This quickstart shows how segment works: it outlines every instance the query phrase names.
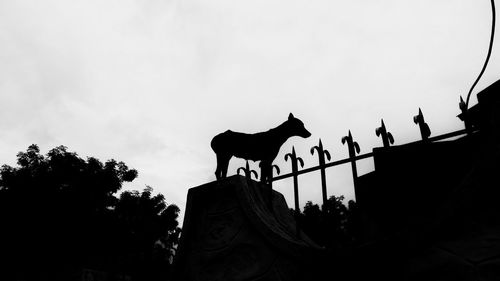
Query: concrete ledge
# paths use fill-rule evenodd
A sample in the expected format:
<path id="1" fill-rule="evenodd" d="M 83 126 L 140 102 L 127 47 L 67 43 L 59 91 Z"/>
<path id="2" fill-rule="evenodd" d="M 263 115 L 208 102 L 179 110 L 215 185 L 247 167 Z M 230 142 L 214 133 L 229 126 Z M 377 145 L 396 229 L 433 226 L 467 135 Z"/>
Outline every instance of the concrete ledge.
<path id="1" fill-rule="evenodd" d="M 303 280 L 309 274 L 314 257 L 323 250 L 316 245 L 301 231 L 297 236 L 295 221 L 282 194 L 272 191 L 272 208 L 269 203 L 270 191 L 269 186 L 238 176 L 232 176 L 221 181 L 208 183 L 189 190 L 181 240 L 175 263 L 177 280 Z"/>

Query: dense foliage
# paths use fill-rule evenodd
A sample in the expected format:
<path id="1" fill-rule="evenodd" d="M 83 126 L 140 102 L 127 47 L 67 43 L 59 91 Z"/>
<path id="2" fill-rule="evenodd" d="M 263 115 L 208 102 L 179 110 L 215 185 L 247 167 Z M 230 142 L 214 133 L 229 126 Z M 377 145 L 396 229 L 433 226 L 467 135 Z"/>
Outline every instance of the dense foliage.
<path id="1" fill-rule="evenodd" d="M 322 209 L 316 204 L 314 204 L 310 201 L 307 202 L 302 213 L 298 214 L 298 222 L 301 229 L 312 239 L 320 245 L 330 249 L 341 248 L 347 249 L 354 246 L 360 242 L 360 219 L 358 210 L 355 202 L 350 200 L 347 207 L 343 202 L 345 196 L 332 196 L 327 200 L 327 204 Z"/>
<path id="2" fill-rule="evenodd" d="M 179 209 L 176 205 L 166 205 L 164 197 L 160 194 L 153 196 L 150 186 L 141 192 L 135 191 L 126 191 L 115 197 L 124 182 L 131 182 L 138 176 L 137 171 L 128 167 L 125 163 L 109 160 L 104 163 L 93 157 L 83 159 L 63 146 L 56 147 L 43 156 L 37 145 L 30 145 L 26 152 L 17 153 L 17 167 L 5 165 L 0 168 L 0 220 L 2 225 L 0 235 L 0 256 L 4 269 L 0 273 L 0 280 L 77 280 L 83 271 L 89 269 L 119 276 L 128 276 L 134 279 L 147 280 L 168 279 L 171 257 L 180 231 L 177 221 Z"/>

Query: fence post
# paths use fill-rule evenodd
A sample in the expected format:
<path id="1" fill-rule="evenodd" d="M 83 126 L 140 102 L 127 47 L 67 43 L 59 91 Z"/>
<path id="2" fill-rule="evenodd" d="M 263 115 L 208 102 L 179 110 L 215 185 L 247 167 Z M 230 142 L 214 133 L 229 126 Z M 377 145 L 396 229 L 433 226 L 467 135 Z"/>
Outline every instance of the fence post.
<path id="1" fill-rule="evenodd" d="M 276 174 L 278 175 L 280 174 L 280 170 L 278 166 L 273 164 L 272 163 L 268 181 L 269 189 L 269 195 L 268 193 L 269 200 L 268 204 L 271 211 L 273 211 L 272 204 L 272 197 L 273 191 L 272 193 L 273 188 L 272 184 L 273 180 L 273 170 L 276 170 Z M 263 168 L 261 164 L 262 162 L 258 165 L 261 167 L 261 182 L 265 183 L 262 176 L 263 171 L 262 170 Z"/>
<path id="2" fill-rule="evenodd" d="M 287 153 L 285 156 L 285 161 L 288 161 L 288 158 L 290 158 L 292 166 L 293 179 L 294 183 L 294 197 L 296 216 L 296 227 L 297 225 L 296 232 L 297 236 L 299 236 L 299 227 L 298 216 L 300 213 L 299 201 L 298 192 L 298 164 L 299 162 L 302 168 L 304 165 L 303 160 L 299 157 L 297 157 L 295 151 L 294 147 L 292 147 L 292 153 Z"/>
<path id="3" fill-rule="evenodd" d="M 430 128 L 429 127 L 427 123 L 425 122 L 424 117 L 420 108 L 419 107 L 419 111 L 418 115 L 414 116 L 414 123 L 419 125 L 420 133 L 421 133 L 422 141 L 426 142 L 430 136 L 431 134 Z"/>
<path id="4" fill-rule="evenodd" d="M 267 184 L 268 184 L 272 187 L 273 178 L 274 176 L 273 171 L 276 170 L 276 174 L 278 175 L 280 174 L 280 170 L 278 165 L 272 164 L 271 167 L 269 178 Z M 259 165 L 259 166 L 261 169 L 261 182 L 267 183 L 265 182 L 264 181 L 262 175 L 263 172 L 262 161 Z"/>
<path id="5" fill-rule="evenodd" d="M 383 119 L 381 119 L 381 127 L 377 128 L 376 129 L 375 131 L 377 136 L 380 136 L 382 139 L 384 148 L 385 147 L 389 147 L 391 143 L 392 144 L 394 143 L 394 139 L 391 133 L 389 132 L 387 132 Z"/>
<path id="6" fill-rule="evenodd" d="M 326 211 L 327 197 L 326 177 L 325 168 L 325 154 L 329 162 L 331 158 L 331 157 L 329 152 L 327 150 L 323 149 L 323 147 L 321 139 L 319 139 L 319 144 L 318 146 L 314 146 L 310 151 L 313 156 L 314 154 L 314 150 L 317 150 L 318 154 L 320 170 L 321 174 L 322 192 L 323 201 L 323 205 L 322 207 L 323 211 Z"/>
<path id="7" fill-rule="evenodd" d="M 344 136 L 342 139 L 342 144 L 344 144 L 347 142 L 349 154 L 349 158 L 351 159 L 351 164 L 352 168 L 353 178 L 355 201 L 356 199 L 357 179 L 357 170 L 355 157 L 357 152 L 359 155 L 360 149 L 358 143 L 354 141 L 351 133 L 349 129 L 349 131 L 348 136 Z"/>

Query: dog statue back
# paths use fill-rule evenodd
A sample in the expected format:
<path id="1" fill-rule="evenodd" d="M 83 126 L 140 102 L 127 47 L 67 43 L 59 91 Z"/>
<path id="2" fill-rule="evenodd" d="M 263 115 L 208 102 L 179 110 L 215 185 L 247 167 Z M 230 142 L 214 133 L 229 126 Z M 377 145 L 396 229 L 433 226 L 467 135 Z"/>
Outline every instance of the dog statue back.
<path id="1" fill-rule="evenodd" d="M 305 138 L 309 137 L 311 133 L 305 129 L 303 122 L 295 117 L 290 113 L 288 119 L 283 123 L 277 127 L 264 132 L 252 134 L 241 133 L 228 130 L 215 136 L 211 142 L 211 146 L 216 154 L 217 160 L 217 167 L 215 173 L 217 180 L 221 179 L 226 177 L 228 167 L 230 159 L 234 156 L 248 160 L 261 161 L 262 172 L 266 174 L 260 176 L 265 179 L 269 176 L 272 163 L 278 154 L 281 147 L 287 139 L 293 136 L 299 136 Z"/>

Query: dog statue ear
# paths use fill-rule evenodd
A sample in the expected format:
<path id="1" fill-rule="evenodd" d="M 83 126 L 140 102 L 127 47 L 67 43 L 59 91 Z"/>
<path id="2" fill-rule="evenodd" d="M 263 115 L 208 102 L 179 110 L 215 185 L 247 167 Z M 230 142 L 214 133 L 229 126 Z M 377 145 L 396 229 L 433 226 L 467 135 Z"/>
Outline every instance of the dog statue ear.
<path id="1" fill-rule="evenodd" d="M 290 112 L 288 119 L 290 120 L 294 118 L 293 114 L 291 113 Z"/>

